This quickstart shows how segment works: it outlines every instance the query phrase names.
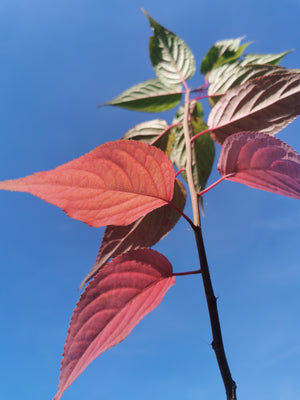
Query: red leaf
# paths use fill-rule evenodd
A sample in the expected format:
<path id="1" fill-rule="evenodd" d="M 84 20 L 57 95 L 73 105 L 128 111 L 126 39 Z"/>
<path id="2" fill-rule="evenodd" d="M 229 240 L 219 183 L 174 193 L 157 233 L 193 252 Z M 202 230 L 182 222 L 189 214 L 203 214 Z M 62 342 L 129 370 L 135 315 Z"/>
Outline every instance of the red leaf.
<path id="1" fill-rule="evenodd" d="M 160 240 L 175 226 L 181 215 L 171 206 L 168 204 L 155 210 L 131 224 L 126 226 L 107 226 L 103 236 L 101 245 L 94 265 L 80 286 L 81 289 L 109 260 L 126 251 L 146 247 L 151 247 Z M 177 179 L 175 179 L 174 194 L 172 201 L 182 212 L 184 207 L 186 198 L 186 193 L 183 184 Z"/>
<path id="2" fill-rule="evenodd" d="M 245 184 L 251 187 L 295 198 L 300 200 L 300 155 L 288 145 L 278 139 L 263 133 L 245 132 L 241 132 L 230 136 L 225 141 L 222 147 L 218 165 L 218 171 L 223 176 L 230 174 L 235 174 L 227 179 Z"/>
<path id="3" fill-rule="evenodd" d="M 218 101 L 211 111 L 208 120 L 208 125 L 212 132 L 212 138 L 219 143 L 222 144 L 227 137 L 237 132 L 248 131 L 262 132 L 270 135 L 274 135 L 295 119 L 300 113 L 300 73 L 298 69 L 281 74 L 275 74 L 256 78 L 238 86 L 231 90 Z"/>
<path id="4" fill-rule="evenodd" d="M 175 174 L 171 161 L 161 150 L 147 144 L 134 141 L 117 141 L 101 145 L 86 155 L 62 165 L 53 170 L 38 173 L 19 179 L 0 182 L 0 189 L 30 193 L 61 208 L 71 217 L 82 221 L 94 227 L 104 226 L 109 224 L 116 225 L 126 225 L 145 215 L 151 211 L 166 204 L 172 199 L 174 186 Z"/>
<path id="5" fill-rule="evenodd" d="M 63 393 L 93 360 L 106 350 L 120 342 L 127 336 L 143 317 L 153 310 L 160 303 L 166 292 L 174 283 L 175 279 L 172 275 L 172 267 L 168 260 L 161 254 L 151 249 L 142 249 L 124 253 L 116 258 L 97 274 L 87 287 L 81 297 L 73 314 L 70 325 L 69 332 L 65 345 L 61 369 L 60 381 L 57 393 L 53 400 L 59 400 Z"/>

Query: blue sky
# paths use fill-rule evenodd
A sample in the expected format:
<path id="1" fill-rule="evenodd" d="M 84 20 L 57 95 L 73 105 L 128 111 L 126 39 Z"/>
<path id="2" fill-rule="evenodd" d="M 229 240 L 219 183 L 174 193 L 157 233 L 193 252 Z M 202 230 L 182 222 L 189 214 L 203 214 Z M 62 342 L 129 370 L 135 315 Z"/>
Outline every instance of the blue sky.
<path id="1" fill-rule="evenodd" d="M 269 53 L 296 49 L 281 63 L 289 68 L 300 68 L 299 0 L 272 2 L 268 0 L 203 2 L 188 0 L 145 1 L 45 0 L 0 0 L 1 63 L 0 68 L 0 180 L 15 178 L 51 168 L 80 156 L 106 141 L 118 139 L 131 127 L 154 116 L 112 108 L 97 109 L 96 105 L 110 99 L 136 83 L 154 77 L 148 54 L 149 24 L 139 7 L 144 7 L 152 17 L 184 39 L 193 51 L 198 64 L 214 41 L 246 35 L 252 43 L 249 52 Z M 224 182 L 204 197 L 206 216 L 203 222 L 204 239 L 216 294 L 219 298 L 219 309 L 226 349 L 233 376 L 237 382 L 239 399 L 287 400 L 298 398 L 300 391 L 299 303 L 300 299 L 299 238 L 300 208 L 297 200 L 259 191 L 232 182 Z M 0 192 L 0 254 L 1 272 L 0 311 L 2 326 L 0 333 L 0 397 L 6 400 L 32 400 L 51 399 L 57 388 L 62 350 L 71 314 L 79 297 L 78 286 L 94 262 L 103 230 L 91 228 L 69 218 L 59 209 L 27 194 Z M 211 334 L 200 276 L 179 277 L 159 307 L 142 321 L 125 341 L 99 357 L 64 394 L 63 400 L 161 399 L 213 400 L 226 398 L 211 345 Z M 177 272 L 198 267 L 192 232 L 184 221 L 180 221 L 174 231 L 154 248 L 168 257 Z M 300 152 L 300 121 L 296 120 L 277 136 Z M 171 123 L 172 112 L 161 115 Z M 203 82 L 201 76 L 192 79 L 195 85 Z M 215 169 L 209 182 L 219 178 Z M 192 215 L 188 205 L 185 213 Z"/>

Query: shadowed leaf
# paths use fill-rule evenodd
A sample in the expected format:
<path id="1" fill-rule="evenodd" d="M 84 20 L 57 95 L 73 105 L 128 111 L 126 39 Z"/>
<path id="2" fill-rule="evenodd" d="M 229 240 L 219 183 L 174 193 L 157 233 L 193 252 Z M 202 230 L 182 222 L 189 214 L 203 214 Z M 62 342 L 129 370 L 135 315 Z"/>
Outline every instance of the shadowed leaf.
<path id="1" fill-rule="evenodd" d="M 230 174 L 235 174 L 227 178 L 228 180 L 239 182 L 251 187 L 295 198 L 300 200 L 300 155 L 288 145 L 278 139 L 263 133 L 246 132 L 242 132 L 230 136 L 225 141 L 222 147 L 220 157 L 218 164 L 218 171 L 223 176 Z"/>
<path id="2" fill-rule="evenodd" d="M 103 104 L 104 105 L 118 106 L 124 108 L 137 111 L 150 112 L 160 112 L 172 109 L 174 107 L 181 101 L 181 84 L 173 85 L 172 87 L 168 86 L 159 80 L 157 79 L 151 79 L 136 85 L 124 91 L 117 97 L 110 101 Z"/>
<path id="3" fill-rule="evenodd" d="M 194 163 L 192 167 L 194 184 L 197 191 L 203 190 L 211 171 L 214 159 L 215 150 L 213 141 L 210 136 L 209 132 L 200 136 L 192 142 L 192 147 Z M 171 159 L 178 169 L 186 168 L 186 151 L 183 126 L 181 125 L 173 128 L 175 139 L 172 145 Z M 194 100 L 190 106 L 191 116 L 192 134 L 193 136 L 208 128 L 203 120 L 202 105 Z M 177 112 L 173 121 L 172 124 L 182 123 L 184 115 L 184 106 L 181 106 Z M 182 171 L 182 175 L 186 180 L 186 174 Z"/>
<path id="4" fill-rule="evenodd" d="M 148 19 L 153 30 L 153 35 L 150 39 L 149 44 L 150 56 L 153 67 L 158 78 L 166 84 L 169 85 L 174 85 L 179 84 L 186 80 L 190 79 L 195 74 L 195 62 L 193 54 L 185 42 L 172 32 L 168 30 L 155 21 L 143 10 Z"/>
<path id="5" fill-rule="evenodd" d="M 137 125 L 131 129 L 123 135 L 122 139 L 131 140 L 129 139 L 140 141 L 151 144 L 154 141 L 153 145 L 159 148 L 163 151 L 168 154 L 168 150 L 169 138 L 171 130 L 168 130 L 168 125 L 166 121 L 158 119 L 144 122 Z M 162 137 L 156 140 L 162 132 L 165 132 Z"/>
<path id="6" fill-rule="evenodd" d="M 141 249 L 128 252 L 117 257 L 103 269 L 99 271 L 95 277 L 87 287 L 81 297 L 73 314 L 64 350 L 58 391 L 53 400 L 59 400 L 64 392 L 95 358 L 111 347 L 125 339 L 144 316 L 151 312 L 161 301 L 167 291 L 174 283 L 175 279 L 172 275 L 172 267 L 168 260 L 161 254 L 150 249 Z"/>
<path id="7" fill-rule="evenodd" d="M 99 251 L 94 265 L 89 273 L 82 282 L 81 289 L 110 259 L 129 250 L 152 246 L 168 234 L 180 218 L 180 214 L 171 205 L 166 205 L 153 211 L 135 222 L 127 226 L 108 226 L 105 231 Z M 185 206 L 186 196 L 185 188 L 182 183 L 176 179 L 174 189 L 174 195 L 172 201 L 182 212 Z"/>
<path id="8" fill-rule="evenodd" d="M 296 118 L 300 113 L 300 75 L 299 70 L 294 70 L 281 74 L 275 74 L 254 79 L 234 88 L 221 98 L 211 111 L 208 120 L 208 125 L 212 132 L 213 139 L 222 144 L 226 137 L 237 132 L 244 131 L 250 131 L 261 132 L 273 135 L 282 129 Z"/>
<path id="9" fill-rule="evenodd" d="M 85 155 L 58 167 L 54 170 L 39 172 L 24 178 L 0 182 L 0 189 L 30 193 L 61 208 L 71 217 L 82 221 L 94 227 L 104 226 L 109 224 L 120 225 L 127 225 L 155 209 L 164 205 L 172 200 L 175 177 L 175 173 L 171 162 L 162 151 L 145 143 L 123 140 L 104 144 Z"/>

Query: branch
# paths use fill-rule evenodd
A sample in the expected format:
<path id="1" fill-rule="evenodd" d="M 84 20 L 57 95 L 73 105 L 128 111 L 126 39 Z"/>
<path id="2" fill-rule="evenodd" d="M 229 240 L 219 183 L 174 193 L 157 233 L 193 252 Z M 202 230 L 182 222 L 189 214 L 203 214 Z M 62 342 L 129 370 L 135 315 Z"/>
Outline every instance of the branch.
<path id="1" fill-rule="evenodd" d="M 192 151 L 190 141 L 191 140 L 190 135 L 189 127 L 190 111 L 189 106 L 190 90 L 187 88 L 185 96 L 185 103 L 183 125 L 184 135 L 185 139 L 186 155 L 186 169 L 187 181 L 190 193 L 192 205 L 194 224 L 196 226 L 200 226 L 200 214 L 199 209 L 198 196 L 194 186 L 192 170 Z"/>
<path id="2" fill-rule="evenodd" d="M 215 353 L 227 396 L 227 400 L 236 400 L 236 384 L 232 378 L 228 364 L 224 348 L 217 306 L 217 300 L 214 294 L 208 265 L 206 255 L 201 229 L 201 227 L 195 227 L 194 232 L 197 244 L 198 252 L 200 261 L 202 278 L 209 312 L 210 322 L 213 336 L 212 347 Z"/>
<path id="3" fill-rule="evenodd" d="M 217 306 L 216 298 L 214 294 L 208 266 L 204 244 L 201 230 L 200 219 L 200 212 L 199 208 L 198 195 L 195 189 L 192 172 L 192 165 L 193 161 L 192 156 L 192 145 L 190 136 L 189 123 L 190 116 L 189 101 L 190 91 L 188 88 L 185 95 L 185 103 L 183 125 L 186 150 L 186 170 L 187 180 L 191 198 L 194 222 L 192 226 L 195 235 L 201 268 L 201 272 L 205 293 L 209 314 L 213 339 L 212 346 L 215 353 L 227 396 L 227 400 L 236 400 L 236 385 L 232 378 L 226 357 L 223 342 Z"/>

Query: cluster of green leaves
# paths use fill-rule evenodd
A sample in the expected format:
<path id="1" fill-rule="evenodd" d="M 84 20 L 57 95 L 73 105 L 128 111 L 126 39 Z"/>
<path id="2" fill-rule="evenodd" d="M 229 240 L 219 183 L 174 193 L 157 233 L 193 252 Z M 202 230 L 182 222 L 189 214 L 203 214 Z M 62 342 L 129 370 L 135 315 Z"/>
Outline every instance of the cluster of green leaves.
<path id="1" fill-rule="evenodd" d="M 216 129 L 210 131 L 204 119 L 202 105 L 196 100 L 200 97 L 208 97 L 210 105 L 214 107 L 225 94 L 235 87 L 245 87 L 241 85 L 256 78 L 277 74 L 288 74 L 287 70 L 277 65 L 290 50 L 276 54 L 243 54 L 250 43 L 241 44 L 242 38 L 226 40 L 216 42 L 208 51 L 201 63 L 200 70 L 204 77 L 205 83 L 197 88 L 191 89 L 195 96 L 190 103 L 190 134 L 191 138 L 198 135 L 192 142 L 193 160 L 193 177 L 195 188 L 198 192 L 204 189 L 212 169 L 215 155 L 215 145 L 214 140 L 220 144 L 224 141 L 222 128 L 219 135 L 214 133 Z M 105 103 L 107 105 L 116 106 L 132 110 L 157 113 L 169 110 L 179 105 L 187 87 L 187 82 L 196 72 L 196 63 L 192 52 L 188 46 L 181 38 L 158 23 L 144 11 L 150 23 L 153 33 L 149 41 L 150 58 L 157 77 L 138 84 L 128 89 L 112 100 Z M 135 126 L 124 135 L 122 139 L 130 139 L 144 142 L 155 145 L 167 154 L 186 180 L 185 168 L 186 164 L 185 143 L 183 128 L 184 104 L 179 106 L 171 123 L 160 119 L 153 119 Z M 248 130 L 259 131 L 257 126 L 251 127 L 249 122 L 252 117 L 251 110 L 243 112 L 249 119 L 233 129 L 233 133 Z M 209 120 L 210 128 L 224 125 L 223 120 L 216 122 L 214 115 L 219 113 L 217 109 Z M 270 99 L 270 103 L 279 101 L 279 97 L 276 89 Z M 297 81 L 297 90 L 299 90 L 299 71 L 294 71 Z M 239 94 L 236 101 L 236 106 L 240 108 L 241 98 Z M 230 116 L 228 125 L 232 126 L 234 118 Z M 283 124 L 281 128 L 289 122 L 285 115 Z M 264 115 L 268 111 L 264 106 L 261 111 Z M 291 118 L 300 111 L 297 103 L 297 109 Z M 225 104 L 232 100 L 225 99 Z M 293 102 L 289 99 L 288 106 Z M 226 113 L 222 113 L 224 119 Z"/>

